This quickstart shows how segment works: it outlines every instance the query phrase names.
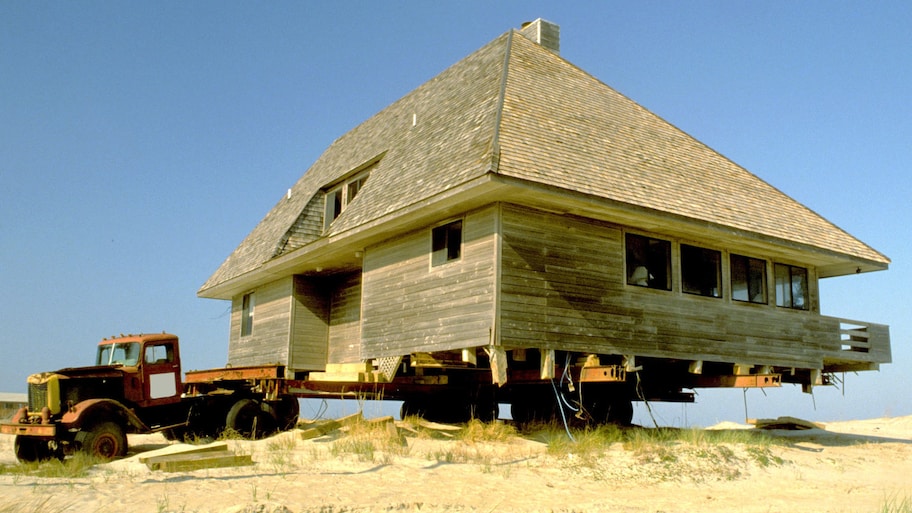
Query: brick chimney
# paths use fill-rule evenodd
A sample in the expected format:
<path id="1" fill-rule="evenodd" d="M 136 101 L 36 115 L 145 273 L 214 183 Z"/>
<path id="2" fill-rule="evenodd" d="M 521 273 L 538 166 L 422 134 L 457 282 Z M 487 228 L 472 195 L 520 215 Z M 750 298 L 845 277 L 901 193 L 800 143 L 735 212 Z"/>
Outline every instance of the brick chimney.
<path id="1" fill-rule="evenodd" d="M 539 18 L 533 21 L 523 23 L 519 33 L 558 55 L 560 50 L 560 29 L 558 25 L 548 21 Z"/>

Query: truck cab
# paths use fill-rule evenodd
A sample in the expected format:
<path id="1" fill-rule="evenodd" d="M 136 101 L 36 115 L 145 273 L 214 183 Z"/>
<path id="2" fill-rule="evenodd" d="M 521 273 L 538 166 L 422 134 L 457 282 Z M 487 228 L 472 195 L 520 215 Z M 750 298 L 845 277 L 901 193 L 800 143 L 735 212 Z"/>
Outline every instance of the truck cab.
<path id="1" fill-rule="evenodd" d="M 123 394 L 125 401 L 143 408 L 179 402 L 182 393 L 181 370 L 178 339 L 164 333 L 162 336 L 125 337 L 114 339 L 107 339 L 100 342 L 97 349 L 96 366 L 118 367 L 123 376 Z"/>

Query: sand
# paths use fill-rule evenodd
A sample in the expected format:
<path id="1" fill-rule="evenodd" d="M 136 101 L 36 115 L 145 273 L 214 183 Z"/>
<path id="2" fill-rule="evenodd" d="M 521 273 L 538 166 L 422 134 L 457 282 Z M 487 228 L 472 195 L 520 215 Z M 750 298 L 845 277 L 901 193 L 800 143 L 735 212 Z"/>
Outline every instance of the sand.
<path id="1" fill-rule="evenodd" d="M 678 443 L 658 450 L 642 451 L 616 443 L 596 457 L 571 450 L 549 455 L 546 442 L 517 436 L 504 441 L 473 443 L 406 431 L 405 445 L 393 454 L 339 451 L 340 444 L 351 437 L 342 432 L 306 441 L 290 431 L 262 441 L 228 441 L 231 451 L 251 455 L 255 465 L 171 473 L 151 470 L 138 459 L 149 451 L 175 448 L 158 435 L 131 435 L 129 457 L 93 467 L 84 478 L 41 478 L 8 472 L 0 473 L 1 512 L 59 511 L 74 512 L 389 512 L 577 512 L 602 511 L 633 512 L 847 512 L 880 511 L 889 503 L 912 502 L 912 416 L 828 423 L 822 429 L 771 432 L 780 440 L 765 450 L 739 443 L 723 444 Z M 0 465 L 14 465 L 11 436 L 1 436 Z M 743 429 L 749 426 L 729 425 L 714 428 Z"/>

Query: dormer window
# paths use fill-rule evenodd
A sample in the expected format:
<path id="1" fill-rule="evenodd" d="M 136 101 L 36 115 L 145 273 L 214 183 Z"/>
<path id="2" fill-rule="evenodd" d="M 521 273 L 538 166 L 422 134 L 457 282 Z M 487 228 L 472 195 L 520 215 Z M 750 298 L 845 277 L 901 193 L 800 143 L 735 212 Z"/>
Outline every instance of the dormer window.
<path id="1" fill-rule="evenodd" d="M 325 194 L 324 229 L 328 229 L 331 224 L 357 195 L 363 187 L 367 180 L 370 172 L 362 172 L 351 178 L 340 183 L 328 190 Z"/>

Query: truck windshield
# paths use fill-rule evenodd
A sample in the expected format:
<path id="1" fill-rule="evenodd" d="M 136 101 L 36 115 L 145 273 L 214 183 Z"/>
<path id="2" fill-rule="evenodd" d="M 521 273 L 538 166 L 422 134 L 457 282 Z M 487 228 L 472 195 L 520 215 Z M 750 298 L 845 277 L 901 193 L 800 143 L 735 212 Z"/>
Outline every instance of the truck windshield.
<path id="1" fill-rule="evenodd" d="M 99 346 L 97 356 L 96 365 L 118 365 L 133 366 L 137 365 L 140 352 L 140 345 L 137 341 L 127 343 L 115 343 Z"/>

